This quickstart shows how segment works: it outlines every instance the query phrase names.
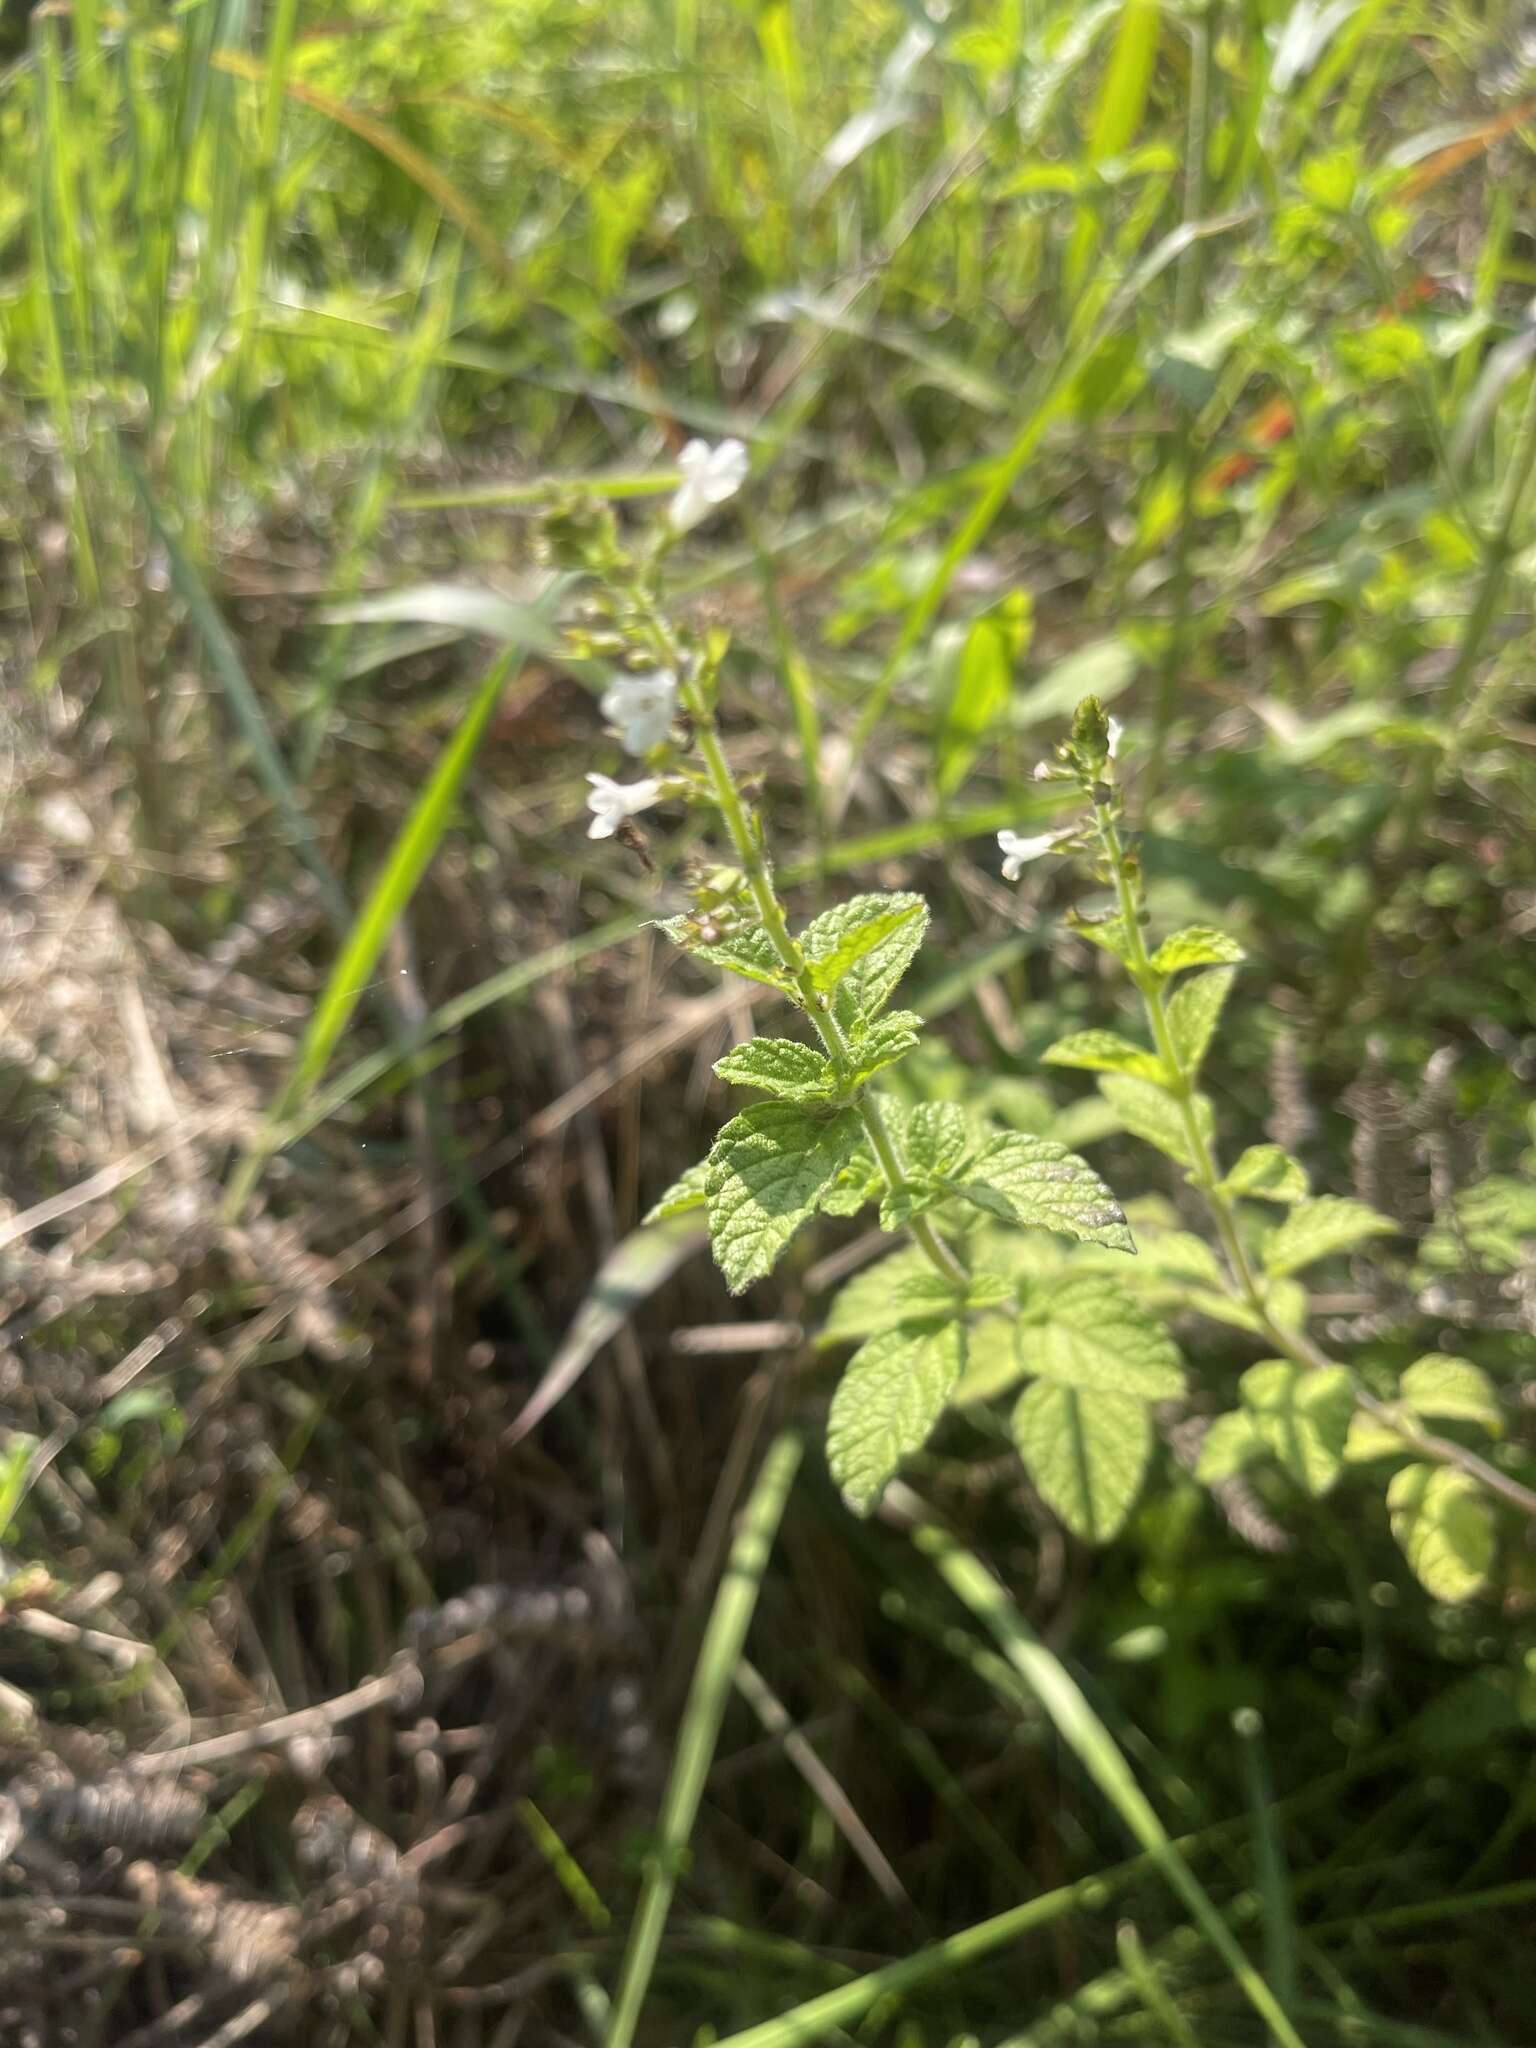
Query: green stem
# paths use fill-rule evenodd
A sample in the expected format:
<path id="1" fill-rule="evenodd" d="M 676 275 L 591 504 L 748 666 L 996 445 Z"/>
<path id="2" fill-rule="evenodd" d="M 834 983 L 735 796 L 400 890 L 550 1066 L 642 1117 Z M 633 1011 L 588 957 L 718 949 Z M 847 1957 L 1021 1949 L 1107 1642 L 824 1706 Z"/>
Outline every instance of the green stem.
<path id="1" fill-rule="evenodd" d="M 687 658 L 657 616 L 652 621 L 668 659 L 677 663 L 682 703 L 692 721 L 714 797 L 763 926 L 830 1058 L 843 1074 L 849 1071 L 852 1050 L 823 993 L 817 989 L 804 955 L 789 928 L 757 829 L 749 815 L 720 742 L 712 713 L 696 678 L 688 673 Z M 877 1097 L 862 1091 L 855 1104 L 877 1161 L 889 1187 L 898 1187 L 906 1177 L 897 1141 L 887 1125 Z M 913 1237 L 950 1286 L 963 1290 L 970 1280 L 966 1267 L 927 1217 L 912 1222 Z"/>
<path id="2" fill-rule="evenodd" d="M 791 932 L 774 883 L 761 836 L 747 810 L 719 738 L 713 712 L 687 654 L 645 584 L 638 580 L 632 596 L 657 652 L 678 677 L 680 699 L 693 724 L 714 797 L 763 926 L 830 1058 L 841 1074 L 849 1072 L 851 1049 L 824 995 L 817 989 L 802 951 Z M 906 1177 L 900 1150 L 876 1097 L 861 1090 L 854 1104 L 888 1188 L 898 1187 Z M 970 1280 L 968 1269 L 927 1217 L 919 1217 L 909 1225 L 914 1239 L 949 1286 L 963 1292 Z"/>
<path id="3" fill-rule="evenodd" d="M 1154 1046 L 1167 1076 L 1165 1087 L 1176 1103 L 1194 1171 L 1191 1178 L 1205 1200 L 1230 1271 L 1232 1290 L 1251 1311 L 1268 1341 L 1305 1371 L 1336 1367 L 1337 1363 L 1304 1333 L 1288 1329 L 1274 1319 L 1239 1232 L 1233 1200 L 1222 1190 L 1219 1160 L 1196 1113 L 1194 1076 L 1184 1066 L 1169 1028 L 1160 975 L 1151 962 L 1144 939 L 1142 891 L 1128 861 L 1116 820 L 1117 802 L 1113 795 L 1103 804 L 1095 800 L 1095 820 L 1105 858 L 1114 879 L 1120 916 L 1126 934 L 1127 968 L 1140 993 Z M 1535 1520 L 1536 1494 L 1463 1446 L 1423 1428 L 1355 1383 L 1353 1396 L 1360 1407 L 1392 1429 L 1421 1457 L 1454 1467 Z"/>

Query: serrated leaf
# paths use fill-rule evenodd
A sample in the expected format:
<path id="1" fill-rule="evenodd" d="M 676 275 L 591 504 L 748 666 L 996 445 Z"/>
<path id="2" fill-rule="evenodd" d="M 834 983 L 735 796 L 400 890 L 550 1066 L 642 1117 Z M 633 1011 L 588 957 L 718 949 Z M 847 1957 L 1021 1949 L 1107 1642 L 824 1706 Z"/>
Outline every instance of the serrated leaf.
<path id="1" fill-rule="evenodd" d="M 1194 1474 L 1199 1482 L 1208 1486 L 1217 1485 L 1237 1475 L 1264 1455 L 1267 1447 L 1253 1417 L 1243 1409 L 1215 1417 L 1205 1432 Z"/>
<path id="2" fill-rule="evenodd" d="M 1503 1434 L 1504 1424 L 1494 1385 L 1483 1371 L 1469 1362 L 1445 1354 L 1431 1353 L 1417 1360 L 1402 1373 L 1399 1395 L 1414 1413 L 1422 1417 L 1469 1422 L 1496 1436 Z"/>
<path id="3" fill-rule="evenodd" d="M 1148 1401 L 1174 1398 L 1185 1390 L 1177 1347 L 1164 1327 L 1116 1283 L 1103 1275 L 1086 1274 L 1042 1288 L 1038 1304 L 1045 1320 L 1023 1324 L 1017 1339 L 1026 1370 L 1037 1377 L 1095 1392 L 1131 1394 Z"/>
<path id="4" fill-rule="evenodd" d="M 1123 1214 L 1105 1182 L 1082 1159 L 1054 1141 L 1010 1132 L 990 1140 L 965 1169 L 950 1191 L 1006 1221 L 1133 1253 L 1136 1246 Z"/>
<path id="5" fill-rule="evenodd" d="M 1495 1525 L 1490 1503 L 1474 1480 L 1451 1468 L 1413 1462 L 1394 1475 L 1386 1492 L 1392 1532 L 1414 1573 L 1434 1599 L 1457 1603 L 1473 1596 L 1486 1584 L 1495 1554 Z"/>
<path id="6" fill-rule="evenodd" d="M 707 943 L 700 939 L 694 922 L 687 914 L 659 921 L 659 928 L 678 946 L 698 958 L 774 988 L 798 1001 L 798 992 L 767 933 L 759 926 L 748 926 Z"/>
<path id="7" fill-rule="evenodd" d="M 1166 977 L 1190 967 L 1210 965 L 1235 965 L 1247 958 L 1244 949 L 1227 935 L 1211 927 L 1192 926 L 1180 930 L 1164 940 L 1152 955 L 1151 964 L 1158 973 Z"/>
<path id="8" fill-rule="evenodd" d="M 971 1129 L 964 1111 L 958 1104 L 946 1102 L 923 1102 L 914 1106 L 907 1116 L 903 1131 L 906 1165 L 917 1175 L 936 1175 L 952 1172 L 961 1165 L 972 1142 Z"/>
<path id="9" fill-rule="evenodd" d="M 1092 920 L 1085 919 L 1070 911 L 1066 921 L 1070 930 L 1077 936 L 1108 952 L 1124 964 L 1130 965 L 1133 955 L 1133 949 L 1124 921 L 1117 916 Z"/>
<path id="10" fill-rule="evenodd" d="M 892 1331 L 870 1339 L 850 1361 L 832 1399 L 827 1428 L 827 1457 L 832 1474 L 851 1510 L 862 1517 L 874 1508 L 903 1458 L 922 1447 L 936 1424 L 963 1369 L 966 1336 L 962 1324 L 952 1322 L 933 1332 Z"/>
<path id="11" fill-rule="evenodd" d="M 1027 1388 L 1014 1407 L 1012 1422 L 1013 1438 L 1037 1491 L 1070 1530 L 1088 1543 L 1103 1544 L 1123 1527 L 1141 1487 L 1152 1450 L 1153 1432 L 1147 1403 L 1125 1394 L 1098 1391 L 1087 1397 L 1072 1387 L 1039 1380 Z"/>
<path id="12" fill-rule="evenodd" d="M 913 1243 L 893 1253 L 848 1279 L 832 1301 L 826 1321 L 814 1340 L 819 1348 L 862 1339 L 896 1327 L 902 1316 L 898 1293 L 908 1276 L 933 1270 L 923 1250 Z"/>
<path id="13" fill-rule="evenodd" d="M 851 1217 L 882 1193 L 885 1184 L 883 1176 L 874 1161 L 865 1153 L 857 1152 L 818 1199 L 818 1209 L 823 1213 L 842 1218 Z"/>
<path id="14" fill-rule="evenodd" d="M 1127 1074 L 1105 1075 L 1098 1084 L 1101 1093 L 1115 1111 L 1124 1129 L 1187 1168 L 1195 1168 L 1196 1159 L 1178 1102 L 1162 1088 L 1149 1081 Z M 1208 1099 L 1197 1093 L 1191 1097 L 1192 1111 L 1208 1145 L 1214 1133 L 1214 1116 Z"/>
<path id="15" fill-rule="evenodd" d="M 857 895 L 821 914 L 802 933 L 799 940 L 817 987 L 825 992 L 842 987 L 845 1001 L 842 1007 L 849 1020 L 871 1021 L 883 1007 L 922 942 L 929 916 L 926 900 L 913 892 Z"/>
<path id="16" fill-rule="evenodd" d="M 915 1012 L 897 1011 L 879 1018 L 855 1038 L 852 1047 L 852 1081 L 857 1084 L 901 1059 L 918 1046 L 922 1020 Z"/>
<path id="17" fill-rule="evenodd" d="M 1156 1082 L 1166 1078 L 1162 1063 L 1154 1053 L 1110 1031 L 1093 1029 L 1072 1034 L 1049 1047 L 1042 1056 L 1043 1063 L 1089 1071 L 1130 1073 Z"/>
<path id="18" fill-rule="evenodd" d="M 797 1041 L 755 1037 L 727 1054 L 714 1066 L 715 1075 L 732 1083 L 760 1088 L 780 1099 L 797 1103 L 826 1098 L 835 1088 L 835 1077 L 827 1056 Z"/>
<path id="19" fill-rule="evenodd" d="M 1266 1200 L 1289 1206 L 1308 1199 L 1309 1185 L 1305 1169 L 1278 1145 L 1262 1144 L 1249 1147 L 1241 1154 L 1221 1184 L 1221 1190 L 1231 1196 Z"/>
<path id="20" fill-rule="evenodd" d="M 709 1163 L 707 1159 L 697 1163 L 671 1185 L 642 1220 L 645 1226 L 706 1206 L 706 1185 Z"/>
<path id="21" fill-rule="evenodd" d="M 1326 1493 L 1339 1475 L 1355 1401 L 1349 1374 L 1341 1366 L 1306 1370 L 1289 1360 L 1267 1360 L 1248 1368 L 1239 1381 L 1240 1397 L 1270 1453 L 1295 1481 L 1316 1498 Z"/>
<path id="22" fill-rule="evenodd" d="M 1236 973 L 1233 968 L 1222 968 L 1187 979 L 1175 992 L 1166 1005 L 1166 1019 L 1170 1036 L 1183 1073 L 1192 1078 L 1198 1074 Z"/>
<path id="23" fill-rule="evenodd" d="M 1374 1237 L 1397 1233 L 1398 1226 L 1363 1203 L 1347 1197 L 1322 1196 L 1298 1205 L 1270 1232 L 1265 1244 L 1263 1261 L 1266 1272 L 1275 1277 L 1291 1275 L 1323 1258 Z"/>
<path id="24" fill-rule="evenodd" d="M 863 1129 L 857 1114 L 846 1108 L 830 1118 L 818 1118 L 810 1109 L 782 1101 L 756 1104 L 725 1126 L 709 1156 L 707 1186 L 710 1231 L 713 1253 L 733 1294 L 770 1271 L 799 1226 L 813 1214 L 821 1197 L 851 1157 Z"/>

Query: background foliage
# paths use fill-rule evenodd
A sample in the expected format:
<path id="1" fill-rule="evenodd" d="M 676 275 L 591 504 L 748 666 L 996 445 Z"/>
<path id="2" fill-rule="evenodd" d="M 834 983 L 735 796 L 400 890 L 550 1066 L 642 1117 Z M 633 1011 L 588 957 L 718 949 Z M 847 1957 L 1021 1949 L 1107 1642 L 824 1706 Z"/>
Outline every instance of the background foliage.
<path id="1" fill-rule="evenodd" d="M 749 441 L 753 481 L 688 547 L 681 593 L 698 631 L 726 628 L 725 738 L 759 793 L 804 917 L 860 887 L 920 888 L 940 936 L 902 992 L 931 1034 L 891 1085 L 1066 1141 L 1166 1227 L 1188 1201 L 1088 1082 L 1040 1060 L 1069 1031 L 1134 1026 L 1110 963 L 1056 920 L 1072 895 L 1049 862 L 1004 888 L 993 835 L 1059 816 L 1029 770 L 1089 690 L 1128 721 L 1154 928 L 1234 928 L 1249 956 L 1204 1068 L 1232 1145 L 1277 1141 L 1399 1230 L 1306 1276 L 1319 1328 L 1383 1392 L 1426 1351 L 1475 1359 L 1495 1383 L 1506 1469 L 1531 1481 L 1536 855 L 1529 677 L 1536 394 L 1530 195 L 1536 44 L 1521 9 L 1417 4 L 827 4 L 336 8 L 74 4 L 5 11 L 0 80 L 0 510 L 6 737 L 0 1182 L 0 1667 L 9 1789 L 0 1803 L 0 2030 L 30 2044 L 681 2039 L 1256 2042 L 1246 1955 L 1305 2041 L 1516 2043 L 1530 2030 L 1532 1552 L 1511 1533 L 1486 1593 L 1437 1605 L 1418 1588 L 1384 1522 L 1256 1468 L 1216 1501 L 1191 1478 L 1200 1410 L 1164 1417 L 1153 1484 L 1107 1551 L 1065 1534 L 1005 1444 L 947 1424 L 880 1520 L 846 1515 L 818 1449 L 834 1375 L 802 1338 L 859 1255 L 848 1223 L 728 1309 L 689 1218 L 636 1230 L 727 1113 L 710 1067 L 753 1024 L 754 993 L 670 956 L 645 925 L 683 910 L 700 828 L 661 812 L 647 867 L 581 831 L 584 773 L 618 766 L 528 515 L 556 481 L 602 476 L 621 508 L 669 489 L 690 432 Z M 1183 1351 L 1228 1409 L 1263 1349 L 1232 1327 L 1180 1310 Z M 1170 1881 L 1169 1835 L 1217 1920 Z M 641 1968 L 620 1969 L 643 1881 Z"/>

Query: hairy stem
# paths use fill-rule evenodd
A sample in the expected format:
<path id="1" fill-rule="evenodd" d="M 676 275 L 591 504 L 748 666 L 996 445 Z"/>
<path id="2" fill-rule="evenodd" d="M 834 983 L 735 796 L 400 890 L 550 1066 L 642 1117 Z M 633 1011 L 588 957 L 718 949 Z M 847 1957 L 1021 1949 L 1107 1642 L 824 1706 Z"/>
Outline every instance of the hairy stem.
<path id="1" fill-rule="evenodd" d="M 1233 1199 L 1222 1190 L 1219 1160 L 1196 1114 L 1194 1077 L 1185 1067 L 1169 1029 L 1160 973 L 1152 966 L 1143 934 L 1143 895 L 1120 836 L 1113 797 L 1102 803 L 1095 798 L 1095 821 L 1105 859 L 1113 877 L 1126 940 L 1128 970 L 1139 991 L 1156 1052 L 1166 1071 L 1168 1091 L 1176 1102 L 1194 1170 L 1191 1179 L 1204 1198 L 1229 1269 L 1233 1293 L 1244 1302 L 1277 1350 L 1307 1371 L 1336 1366 L 1336 1362 L 1304 1333 L 1287 1329 L 1274 1319 L 1239 1232 Z M 1356 1404 L 1392 1429 L 1421 1457 L 1456 1468 L 1528 1516 L 1536 1519 L 1536 1493 L 1461 1445 L 1425 1429 L 1354 1382 Z"/>

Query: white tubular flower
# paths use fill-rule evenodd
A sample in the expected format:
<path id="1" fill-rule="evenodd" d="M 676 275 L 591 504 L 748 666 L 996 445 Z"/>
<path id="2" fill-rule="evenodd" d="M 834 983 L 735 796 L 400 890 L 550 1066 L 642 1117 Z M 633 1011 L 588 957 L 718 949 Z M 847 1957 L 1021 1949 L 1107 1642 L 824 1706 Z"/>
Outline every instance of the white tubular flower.
<path id="1" fill-rule="evenodd" d="M 601 713 L 618 732 L 622 745 L 632 754 L 643 755 L 665 741 L 674 717 L 678 691 L 676 675 L 665 669 L 651 673 L 622 676 L 601 698 Z"/>
<path id="2" fill-rule="evenodd" d="M 1124 730 L 1122 722 L 1112 715 L 1107 720 L 1108 744 L 1108 761 L 1113 764 L 1117 757 L 1120 743 Z"/>
<path id="3" fill-rule="evenodd" d="M 713 509 L 736 494 L 749 473 L 750 459 L 746 445 L 733 437 L 713 446 L 699 438 L 688 441 L 678 458 L 683 480 L 670 503 L 668 518 L 673 530 L 681 535 L 705 520 Z"/>
<path id="4" fill-rule="evenodd" d="M 587 798 L 587 804 L 594 814 L 588 835 L 592 839 L 611 838 L 625 820 L 657 802 L 661 786 L 659 778 L 646 778 L 629 785 L 623 785 L 599 773 L 589 773 L 587 779 L 592 786 Z"/>
<path id="5" fill-rule="evenodd" d="M 1005 857 L 1002 866 L 1003 879 L 1010 881 L 1017 880 L 1025 864 L 1049 852 L 1062 842 L 1074 836 L 1075 828 L 1071 826 L 1033 836 L 1023 836 L 1008 830 L 1000 831 L 997 836 L 999 846 Z"/>

